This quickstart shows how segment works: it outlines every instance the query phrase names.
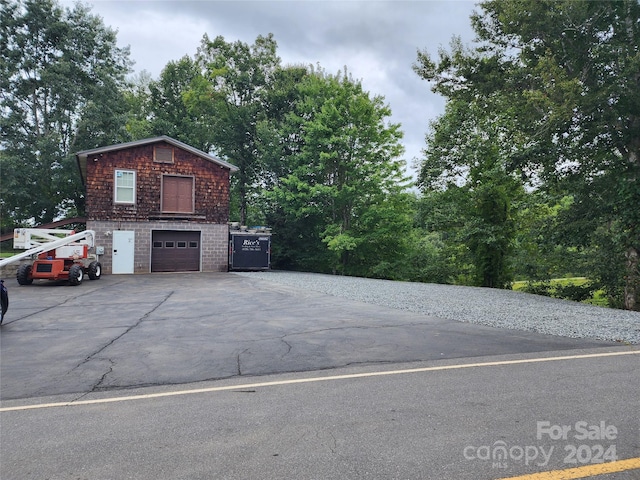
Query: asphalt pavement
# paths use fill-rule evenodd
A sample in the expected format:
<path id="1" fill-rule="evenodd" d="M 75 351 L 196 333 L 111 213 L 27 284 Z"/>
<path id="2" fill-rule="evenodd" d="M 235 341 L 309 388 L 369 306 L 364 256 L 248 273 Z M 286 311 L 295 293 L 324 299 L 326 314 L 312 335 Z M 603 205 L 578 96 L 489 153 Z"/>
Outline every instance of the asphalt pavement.
<path id="1" fill-rule="evenodd" d="M 602 445 L 606 461 L 640 457 L 640 431 L 637 413 L 640 388 L 638 347 L 493 328 L 388 309 L 227 273 L 108 276 L 75 287 L 45 282 L 22 287 L 7 281 L 11 303 L 0 332 L 0 396 L 2 403 L 0 478 L 416 478 L 487 479 L 572 466 L 572 447 L 578 467 L 595 464 Z M 583 439 L 576 434 L 593 426 L 616 428 L 615 438 Z M 608 474 L 607 479 L 640 478 L 640 469 Z M 485 453 L 506 445 L 507 459 L 487 459 Z M 566 438 L 552 438 L 547 434 L 567 425 L 570 429 Z M 517 456 L 528 448 L 537 461 Z M 543 465 L 550 446 L 556 450 Z"/>
<path id="2" fill-rule="evenodd" d="M 156 385 L 177 384 L 242 376 L 327 369 L 359 364 L 420 361 L 607 346 L 609 342 L 581 340 L 473 325 L 386 308 L 274 284 L 229 273 L 214 274 L 112 275 L 74 287 L 63 283 L 37 282 L 29 286 L 10 286 L 11 306 L 1 330 L 1 400 Z"/>

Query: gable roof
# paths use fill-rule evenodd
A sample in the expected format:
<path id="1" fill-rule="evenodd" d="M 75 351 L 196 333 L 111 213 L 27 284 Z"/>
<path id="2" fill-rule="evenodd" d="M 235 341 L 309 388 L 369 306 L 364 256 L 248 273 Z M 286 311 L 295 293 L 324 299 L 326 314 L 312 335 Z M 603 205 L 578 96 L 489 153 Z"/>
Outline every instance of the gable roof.
<path id="1" fill-rule="evenodd" d="M 81 179 L 84 185 L 86 178 L 86 164 L 88 156 L 98 155 L 103 153 L 126 149 L 134 147 L 142 146 L 163 141 L 183 150 L 187 151 L 197 156 L 228 169 L 232 172 L 238 171 L 238 167 L 218 158 L 170 137 L 161 136 L 112 145 L 78 152 L 75 154 L 77 162 L 81 175 Z"/>

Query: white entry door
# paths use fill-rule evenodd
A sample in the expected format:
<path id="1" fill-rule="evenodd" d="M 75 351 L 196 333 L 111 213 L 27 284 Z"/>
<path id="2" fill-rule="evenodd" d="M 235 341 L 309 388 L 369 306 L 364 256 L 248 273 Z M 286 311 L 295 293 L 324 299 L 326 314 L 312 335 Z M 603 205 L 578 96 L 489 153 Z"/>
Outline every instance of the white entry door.
<path id="1" fill-rule="evenodd" d="M 121 231 L 113 230 L 112 272 L 114 274 L 130 274 L 134 273 L 134 247 L 135 231 Z"/>

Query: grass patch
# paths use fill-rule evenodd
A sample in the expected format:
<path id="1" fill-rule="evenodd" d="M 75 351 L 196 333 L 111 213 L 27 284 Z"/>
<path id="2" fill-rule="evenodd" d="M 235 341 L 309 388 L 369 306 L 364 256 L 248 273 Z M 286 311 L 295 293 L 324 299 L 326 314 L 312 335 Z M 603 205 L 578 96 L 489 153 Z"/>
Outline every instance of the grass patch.
<path id="1" fill-rule="evenodd" d="M 532 282 L 535 284 L 544 284 L 549 285 L 553 288 L 560 286 L 574 285 L 578 286 L 582 286 L 588 283 L 589 279 L 585 277 L 572 277 L 568 278 L 564 278 L 552 279 L 547 282 Z M 531 282 L 524 280 L 513 282 L 512 289 L 515 290 L 524 291 Z"/>
<path id="2" fill-rule="evenodd" d="M 603 307 L 610 307 L 609 302 L 606 296 L 605 295 L 604 291 L 600 290 L 596 290 L 593 295 L 592 298 L 585 300 L 584 303 L 587 303 Z"/>
<path id="3" fill-rule="evenodd" d="M 573 277 L 569 278 L 560 278 L 542 282 L 517 281 L 512 284 L 512 289 L 525 292 L 557 298 L 592 304 L 605 307 L 609 306 L 608 301 L 603 291 L 591 288 L 590 280 L 585 277 Z"/>

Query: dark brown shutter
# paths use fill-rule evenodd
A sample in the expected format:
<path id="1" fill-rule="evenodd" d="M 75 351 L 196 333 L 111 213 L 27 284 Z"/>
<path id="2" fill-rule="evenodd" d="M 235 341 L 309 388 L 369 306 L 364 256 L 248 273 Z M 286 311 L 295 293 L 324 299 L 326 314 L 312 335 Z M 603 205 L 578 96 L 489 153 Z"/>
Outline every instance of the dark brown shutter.
<path id="1" fill-rule="evenodd" d="M 163 176 L 163 191 L 162 208 L 163 212 L 193 213 L 193 178 L 191 177 Z"/>

